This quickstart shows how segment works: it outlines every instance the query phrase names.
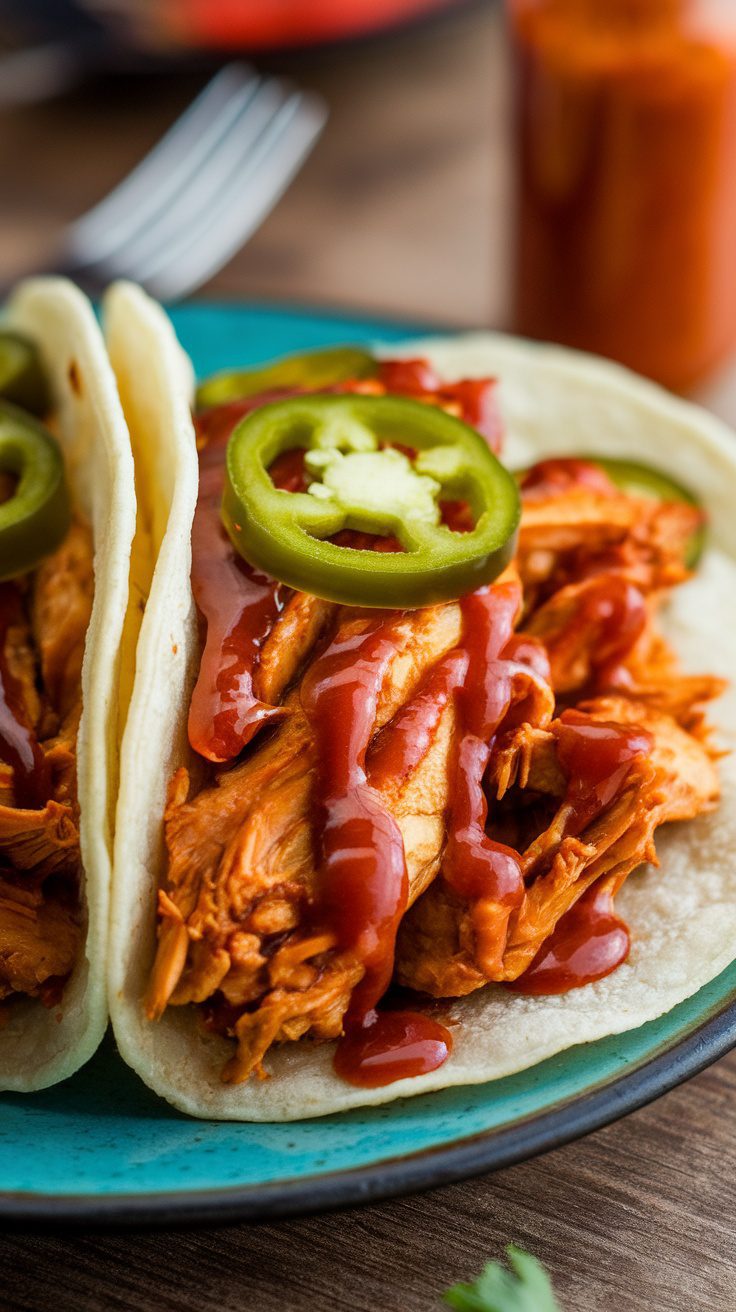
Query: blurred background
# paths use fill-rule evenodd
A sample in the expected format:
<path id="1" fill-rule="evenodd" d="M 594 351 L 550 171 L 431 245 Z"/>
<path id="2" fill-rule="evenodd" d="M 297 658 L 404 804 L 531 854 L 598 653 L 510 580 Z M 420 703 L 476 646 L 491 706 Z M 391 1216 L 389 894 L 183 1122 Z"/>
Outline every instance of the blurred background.
<path id="1" fill-rule="evenodd" d="M 9 105 L 9 82 L 0 75 L 0 156 L 3 180 L 0 210 L 0 276 L 11 276 L 45 258 L 61 225 L 100 198 L 137 162 L 206 82 L 220 62 L 236 53 L 323 95 L 330 111 L 323 135 L 285 197 L 249 243 L 205 290 L 207 294 L 344 305 L 450 324 L 485 324 L 502 312 L 498 288 L 504 263 L 489 216 L 500 207 L 500 158 L 505 148 L 503 60 L 499 35 L 499 12 L 491 0 L 312 0 L 219 0 L 95 5 L 88 12 L 59 0 L 2 5 L 4 32 L 38 47 L 14 59 L 19 104 Z M 214 40 L 230 33 L 236 49 L 178 48 L 142 21 L 157 16 L 170 23 L 171 42 L 184 23 L 193 42 L 200 30 Z M 59 18 L 65 9 L 69 25 L 78 21 L 79 64 L 56 62 L 50 41 L 69 42 L 69 30 Z M 32 94 L 53 77 L 69 82 L 42 103 L 32 103 Z M 355 38 L 326 43 L 327 33 L 346 31 L 353 10 Z M 155 45 L 133 43 L 133 36 L 151 38 Z M 140 14 L 142 27 L 128 25 Z"/>
<path id="2" fill-rule="evenodd" d="M 237 58 L 320 97 L 327 115 L 321 137 L 316 127 L 269 214 L 242 247 L 198 289 L 201 294 L 341 306 L 449 326 L 493 326 L 589 349 L 624 362 L 678 391 L 694 392 L 736 420 L 736 383 L 731 365 L 736 344 L 736 2 L 730 0 L 433 0 L 0 0 L 3 63 L 0 67 L 0 277 L 6 282 L 29 269 L 65 263 L 59 240 L 67 223 L 106 194 L 144 156 L 222 65 Z M 217 231 L 205 224 L 196 241 L 217 251 Z"/>

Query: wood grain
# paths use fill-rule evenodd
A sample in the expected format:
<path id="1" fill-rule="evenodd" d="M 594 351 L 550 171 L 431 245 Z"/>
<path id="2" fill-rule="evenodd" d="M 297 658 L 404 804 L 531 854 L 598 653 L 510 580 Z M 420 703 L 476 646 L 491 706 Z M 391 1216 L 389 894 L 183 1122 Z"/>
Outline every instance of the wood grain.
<path id="1" fill-rule="evenodd" d="M 0 1308 L 5 1312 L 93 1312 L 139 1308 L 141 1312 L 323 1312 L 429 1312 L 449 1282 L 474 1275 L 512 1239 L 536 1253 L 551 1267 L 565 1312 L 734 1312 L 736 1302 L 736 1053 L 686 1086 L 617 1125 L 520 1167 L 440 1191 L 357 1210 L 276 1225 L 139 1233 L 8 1233 L 0 1238 Z M 305 83 L 322 89 L 332 104 L 332 119 L 317 152 L 264 228 L 213 285 L 214 293 L 357 305 L 454 324 L 501 322 L 505 304 L 506 125 L 504 64 L 496 17 L 488 4 L 432 27 L 345 52 L 332 52 L 281 65 Z M 0 263 L 15 269 L 44 250 L 56 228 L 120 177 L 194 92 L 194 78 L 93 87 L 57 105 L 0 117 L 0 154 L 4 176 L 0 220 Z"/>

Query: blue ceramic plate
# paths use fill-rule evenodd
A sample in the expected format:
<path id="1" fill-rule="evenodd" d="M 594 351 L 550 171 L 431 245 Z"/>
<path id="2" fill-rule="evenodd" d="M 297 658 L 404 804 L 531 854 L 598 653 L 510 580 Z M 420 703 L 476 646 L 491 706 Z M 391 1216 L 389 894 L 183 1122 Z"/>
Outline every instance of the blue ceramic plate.
<path id="1" fill-rule="evenodd" d="M 644 1104 L 708 1065 L 736 1045 L 736 962 L 717 979 L 667 1015 L 630 1033 L 569 1050 L 525 1072 L 482 1086 L 452 1089 L 389 1105 L 296 1124 L 255 1125 L 193 1122 L 154 1097 L 121 1062 L 110 1041 L 84 1070 L 65 1084 L 37 1095 L 0 1097 L 0 1215 L 6 1218 L 126 1222 L 279 1216 L 372 1199 L 455 1180 L 510 1164 L 584 1134 Z M 200 374 L 301 348 L 342 341 L 392 340 L 417 331 L 417 327 L 264 307 L 194 305 L 174 311 L 175 324 Z"/>

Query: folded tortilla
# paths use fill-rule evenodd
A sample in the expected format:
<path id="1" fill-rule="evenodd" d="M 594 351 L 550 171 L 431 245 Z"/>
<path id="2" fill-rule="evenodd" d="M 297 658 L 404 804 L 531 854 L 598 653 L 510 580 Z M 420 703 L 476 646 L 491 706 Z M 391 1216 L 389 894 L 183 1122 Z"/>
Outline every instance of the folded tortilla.
<path id="1" fill-rule="evenodd" d="M 190 531 L 197 493 L 197 455 L 189 413 L 191 382 L 172 329 L 162 311 L 133 287 L 118 284 L 106 298 L 108 342 L 136 452 L 140 452 L 139 485 L 161 543 L 138 645 L 135 684 L 121 754 L 121 785 L 117 812 L 110 964 L 111 1011 L 120 1052 L 151 1088 L 182 1110 L 200 1117 L 265 1121 L 300 1119 L 457 1085 L 486 1082 L 522 1070 L 570 1046 L 637 1027 L 667 1011 L 716 976 L 736 956 L 736 767 L 732 756 L 721 761 L 722 802 L 717 812 L 658 833 L 659 869 L 632 875 L 615 904 L 632 928 L 632 948 L 628 961 L 607 978 L 560 996 L 516 995 L 491 984 L 447 1006 L 458 1024 L 451 1057 L 435 1072 L 374 1089 L 357 1088 L 339 1079 L 332 1067 L 334 1045 L 302 1039 L 270 1050 L 266 1064 L 270 1078 L 225 1085 L 220 1074 L 231 1048 L 225 1039 L 205 1032 L 193 1006 L 170 1007 L 156 1023 L 145 1019 L 143 1000 L 155 951 L 157 887 L 165 869 L 162 823 L 168 781 L 181 764 L 197 770 L 186 740 L 187 709 L 201 654 L 190 584 Z M 445 379 L 494 375 L 500 380 L 500 402 L 506 429 L 504 458 L 513 469 L 552 455 L 599 454 L 649 462 L 693 490 L 710 512 L 710 545 L 694 579 L 677 590 L 660 621 L 686 668 L 733 678 L 736 670 L 736 440 L 718 420 L 615 366 L 571 352 L 486 333 L 446 339 L 432 338 L 389 348 L 383 354 L 427 357 Z M 723 747 L 736 746 L 736 695 L 732 689 L 711 708 Z"/>
<path id="2" fill-rule="evenodd" d="M 75 286 L 63 279 L 39 278 L 20 284 L 7 307 L 6 324 L 32 339 L 38 347 L 51 388 L 54 430 L 62 447 L 74 511 L 91 529 L 93 545 L 94 594 L 82 665 L 82 712 L 77 741 L 77 777 L 82 878 L 81 895 L 86 927 L 84 950 L 64 988 L 60 1003 L 46 1008 L 39 999 L 14 999 L 6 1010 L 0 1030 L 0 1089 L 24 1092 L 45 1087 L 70 1075 L 92 1055 L 104 1034 L 108 1017 L 106 977 L 114 809 L 117 790 L 118 686 L 121 664 L 120 643 L 127 603 L 131 545 L 135 526 L 134 470 L 129 440 L 115 381 L 90 302 Z"/>

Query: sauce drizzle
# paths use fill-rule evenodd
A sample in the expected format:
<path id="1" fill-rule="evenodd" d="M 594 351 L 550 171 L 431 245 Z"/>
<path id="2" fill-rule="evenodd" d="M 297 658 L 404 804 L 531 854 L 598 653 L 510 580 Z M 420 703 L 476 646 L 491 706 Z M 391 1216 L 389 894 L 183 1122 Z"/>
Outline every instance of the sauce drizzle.
<path id="1" fill-rule="evenodd" d="M 563 993 L 602 978 L 616 969 L 628 957 L 630 938 L 628 927 L 614 912 L 612 880 L 603 879 L 586 891 L 562 917 L 525 972 L 506 986 L 515 991 L 531 995 Z M 636 725 L 625 726 L 596 720 L 583 712 L 571 709 L 562 713 L 558 744 L 558 758 L 569 779 L 565 802 L 572 810 L 566 826 L 568 832 L 577 835 L 618 796 L 636 759 L 649 753 L 653 745 L 651 734 Z"/>
<path id="2" fill-rule="evenodd" d="M 593 885 L 561 919 L 523 975 L 506 987 L 520 993 L 533 996 L 565 993 L 605 977 L 618 968 L 627 959 L 630 948 L 630 935 L 627 925 L 614 913 L 613 896 L 605 881 L 599 885 Z"/>
<path id="3" fill-rule="evenodd" d="M 509 915 L 524 897 L 524 883 L 520 858 L 514 850 L 493 840 L 485 833 L 488 805 L 482 784 L 496 734 L 512 700 L 513 665 L 500 657 L 510 638 L 520 605 L 521 591 L 517 580 L 487 586 L 460 600 L 464 624 L 463 645 L 468 657 L 467 673 L 457 700 L 459 721 L 450 769 L 450 800 L 443 876 L 454 891 L 470 901 L 478 958 L 490 978 L 500 969 Z"/>
<path id="4" fill-rule="evenodd" d="M 192 588 L 197 607 L 207 629 L 198 678 L 191 698 L 188 726 L 190 744 L 200 755 L 213 762 L 225 762 L 237 756 L 262 725 L 282 715 L 281 709 L 261 702 L 255 694 L 252 681 L 259 651 L 283 607 L 284 589 L 272 579 L 254 569 L 236 553 L 221 522 L 220 507 L 224 476 L 222 464 L 211 459 L 206 448 L 200 460 L 200 490 L 192 528 Z"/>
<path id="5" fill-rule="evenodd" d="M 302 706 L 314 732 L 318 762 L 318 805 L 322 859 L 319 904 L 320 919 L 335 936 L 339 949 L 352 950 L 364 966 L 364 976 L 354 990 L 345 1020 L 346 1028 L 362 1025 L 388 986 L 392 971 L 396 932 L 407 902 L 408 882 L 402 836 L 397 824 L 368 782 L 365 769 L 366 753 L 375 722 L 377 699 L 383 678 L 397 645 L 396 616 L 372 619 L 365 629 L 337 636 L 309 670 L 302 685 Z"/>
<path id="6" fill-rule="evenodd" d="M 371 747 L 368 760 L 368 774 L 371 783 L 378 788 L 389 779 L 401 781 L 413 771 L 428 751 L 445 707 L 462 685 L 466 674 L 468 661 L 466 653 L 460 649 L 454 649 L 428 671 L 411 700 L 402 707 L 391 722 L 381 730 Z"/>
<path id="7" fill-rule="evenodd" d="M 568 779 L 566 802 L 572 809 L 572 816 L 567 827 L 569 832 L 578 834 L 618 796 L 636 758 L 648 755 L 654 745 L 651 733 L 636 725 L 624 726 L 610 722 L 596 720 L 586 713 L 568 708 L 561 715 L 558 742 L 558 760 Z"/>
<path id="8" fill-rule="evenodd" d="M 641 590 L 620 573 L 606 571 L 586 579 L 579 587 L 574 603 L 574 613 L 565 617 L 564 627 L 543 636 L 553 671 L 565 671 L 571 656 L 579 647 L 579 631 L 583 630 L 590 663 L 590 680 L 580 696 L 590 696 L 608 690 L 630 686 L 632 678 L 624 665 L 646 627 L 648 619 L 647 602 Z"/>
<path id="9" fill-rule="evenodd" d="M 438 1068 L 450 1054 L 451 1035 L 433 1019 L 413 1012 L 377 1012 L 375 1008 L 392 978 L 396 933 L 407 903 L 408 881 L 402 836 L 397 824 L 369 782 L 365 766 L 367 749 L 375 726 L 377 700 L 383 678 L 397 646 L 399 617 L 394 614 L 373 619 L 361 631 L 338 636 L 308 671 L 302 687 L 302 705 L 313 729 L 319 762 L 318 804 L 322 860 L 317 915 L 335 936 L 339 950 L 352 950 L 365 968 L 362 978 L 353 991 L 335 1057 L 335 1069 L 342 1078 L 363 1087 L 373 1087 Z"/>

